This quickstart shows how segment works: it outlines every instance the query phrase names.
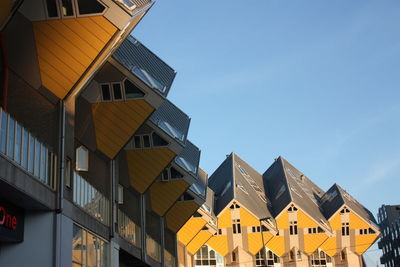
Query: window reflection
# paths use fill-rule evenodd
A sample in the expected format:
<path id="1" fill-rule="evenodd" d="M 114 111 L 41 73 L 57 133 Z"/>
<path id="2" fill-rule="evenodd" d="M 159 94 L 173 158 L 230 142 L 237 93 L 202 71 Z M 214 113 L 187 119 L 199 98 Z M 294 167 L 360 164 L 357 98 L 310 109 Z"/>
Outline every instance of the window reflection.
<path id="1" fill-rule="evenodd" d="M 19 165 L 44 183 L 50 186 L 53 186 L 57 173 L 55 169 L 57 162 L 56 155 L 49 151 L 48 148 L 26 130 L 23 126 L 18 123 L 0 107 L 0 152 Z M 54 170 L 51 173 L 50 170 Z M 50 179 L 50 173 L 52 174 Z"/>
<path id="2" fill-rule="evenodd" d="M 76 225 L 74 225 L 73 228 L 72 251 L 72 266 L 98 267 L 105 267 L 109 266 L 108 247 L 108 243 L 104 241 L 98 237 Z"/>

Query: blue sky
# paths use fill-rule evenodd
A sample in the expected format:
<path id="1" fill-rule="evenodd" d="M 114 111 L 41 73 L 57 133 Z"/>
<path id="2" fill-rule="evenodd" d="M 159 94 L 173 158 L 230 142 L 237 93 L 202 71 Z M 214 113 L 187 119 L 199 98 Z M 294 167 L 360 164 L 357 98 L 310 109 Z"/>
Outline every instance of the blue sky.
<path id="1" fill-rule="evenodd" d="M 282 155 L 326 191 L 334 183 L 338 183 L 375 214 L 381 204 L 399 204 L 398 189 L 400 185 L 400 87 L 400 0 L 373 1 L 349 0 L 326 1 L 314 0 L 291 1 L 281 0 L 209 0 L 199 1 L 177 0 L 159 0 L 135 30 L 134 35 L 175 69 L 178 73 L 168 97 L 186 112 L 192 119 L 189 138 L 202 149 L 201 165 L 210 175 L 230 152 L 234 151 L 262 174 L 277 156 Z M 376 263 L 380 252 L 371 250 L 366 256 Z"/>

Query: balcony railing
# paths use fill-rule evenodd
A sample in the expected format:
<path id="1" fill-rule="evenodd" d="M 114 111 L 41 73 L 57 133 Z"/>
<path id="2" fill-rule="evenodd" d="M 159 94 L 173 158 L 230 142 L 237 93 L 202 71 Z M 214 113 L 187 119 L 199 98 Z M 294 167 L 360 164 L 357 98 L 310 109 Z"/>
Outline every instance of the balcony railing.
<path id="1" fill-rule="evenodd" d="M 150 235 L 146 234 L 146 245 L 147 255 L 149 256 L 153 259 L 158 262 L 161 262 L 161 247 L 159 243 L 153 239 Z"/>
<path id="2" fill-rule="evenodd" d="M 57 157 L 54 153 L 50 152 L 48 148 L 36 138 L 25 128 L 0 107 L 0 153 L 2 154 L 43 183 L 54 189 L 57 173 Z"/>
<path id="3" fill-rule="evenodd" d="M 118 231 L 120 236 L 130 243 L 140 248 L 141 246 L 140 238 L 141 234 L 141 228 L 137 225 L 124 213 L 120 210 L 118 210 Z"/>
<path id="4" fill-rule="evenodd" d="M 73 197 L 73 202 L 79 206 L 89 214 L 96 218 L 97 220 L 106 225 L 109 226 L 110 218 L 110 201 L 82 177 L 78 173 L 74 172 L 74 176 Z"/>

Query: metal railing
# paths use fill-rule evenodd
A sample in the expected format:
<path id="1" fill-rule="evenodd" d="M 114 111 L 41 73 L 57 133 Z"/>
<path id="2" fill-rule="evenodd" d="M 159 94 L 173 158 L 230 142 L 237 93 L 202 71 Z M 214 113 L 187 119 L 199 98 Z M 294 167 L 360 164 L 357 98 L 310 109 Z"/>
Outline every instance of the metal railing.
<path id="1" fill-rule="evenodd" d="M 99 221 L 104 224 L 108 226 L 110 225 L 110 201 L 101 193 L 96 189 L 82 177 L 78 173 L 74 172 L 73 183 L 73 202 L 79 206 L 89 214 L 94 217 Z"/>
<path id="2" fill-rule="evenodd" d="M 54 190 L 57 174 L 57 156 L 53 153 L 42 143 L 25 128 L 0 107 L 0 153 L 2 154 L 39 180 L 43 183 L 53 188 Z"/>
<path id="3" fill-rule="evenodd" d="M 120 236 L 130 243 L 140 248 L 141 246 L 140 238 L 141 236 L 141 228 L 137 225 L 123 212 L 119 209 L 118 210 L 118 216 L 117 220 L 118 224 L 118 232 Z"/>

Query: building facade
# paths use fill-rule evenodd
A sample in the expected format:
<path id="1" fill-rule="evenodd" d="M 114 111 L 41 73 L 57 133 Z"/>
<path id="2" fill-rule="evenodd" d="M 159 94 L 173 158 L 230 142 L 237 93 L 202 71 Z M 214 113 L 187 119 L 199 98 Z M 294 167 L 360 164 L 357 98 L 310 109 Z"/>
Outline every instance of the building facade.
<path id="1" fill-rule="evenodd" d="M 166 98 L 177 72 L 130 34 L 154 3 L 149 0 L 7 0 L 0 3 L 1 48 L 0 113 L 0 266 L 31 266 L 35 267 L 78 266 L 96 267 L 115 266 L 177 266 L 177 232 L 206 200 L 207 174 L 199 169 L 200 149 L 188 139 L 190 118 Z"/>
<path id="2" fill-rule="evenodd" d="M 263 174 L 259 173 L 237 155 L 232 152 L 210 177 L 209 186 L 214 193 L 214 201 L 211 210 L 217 221 L 217 230 L 215 234 L 196 243 L 196 247 L 190 246 L 204 231 L 201 224 L 195 229 L 195 223 L 199 216 L 193 216 L 178 233 L 178 250 L 179 266 L 228 266 L 247 267 L 266 266 L 271 267 L 302 266 L 306 267 L 363 266 L 362 254 L 373 244 L 380 234 L 379 229 L 372 214 L 338 185 L 334 185 L 326 192 L 320 188 L 312 181 L 280 156 Z M 190 227 L 192 231 L 189 237 L 185 227 Z"/>
<path id="3" fill-rule="evenodd" d="M 378 215 L 378 220 L 382 235 L 378 243 L 378 247 L 382 250 L 383 254 L 381 258 L 381 264 L 383 264 L 387 267 L 393 267 L 400 266 L 400 205 L 383 205 L 379 208 Z"/>

